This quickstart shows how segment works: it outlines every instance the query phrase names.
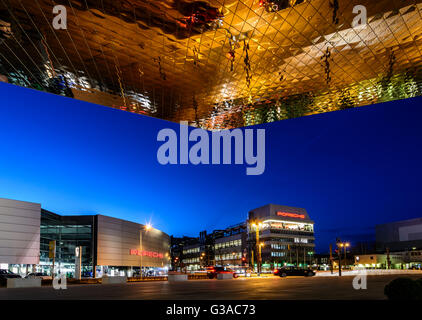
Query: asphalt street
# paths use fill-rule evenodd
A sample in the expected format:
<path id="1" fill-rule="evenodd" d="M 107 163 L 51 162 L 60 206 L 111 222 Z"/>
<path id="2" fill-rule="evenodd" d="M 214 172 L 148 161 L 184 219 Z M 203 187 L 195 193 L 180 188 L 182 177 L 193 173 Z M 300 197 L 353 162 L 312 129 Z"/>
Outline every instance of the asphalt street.
<path id="1" fill-rule="evenodd" d="M 381 276 L 367 276 L 367 289 L 355 290 L 352 285 L 353 276 L 333 277 L 314 277 L 306 278 L 302 277 L 282 278 L 277 277 L 263 278 L 242 278 L 230 280 L 191 280 L 183 282 L 154 281 L 123 284 L 104 285 L 98 284 L 92 285 L 68 285 L 67 290 L 56 290 L 49 286 L 38 288 L 20 288 L 14 289 L 0 288 L 0 299 L 80 299 L 84 300 L 91 299 L 167 299 L 186 300 L 209 299 L 228 299 L 232 300 L 255 299 L 275 299 L 279 300 L 294 299 L 373 299 L 385 299 L 383 292 L 385 285 L 393 279 L 400 275 L 383 275 Z M 414 279 L 421 278 L 421 275 L 408 275 Z"/>

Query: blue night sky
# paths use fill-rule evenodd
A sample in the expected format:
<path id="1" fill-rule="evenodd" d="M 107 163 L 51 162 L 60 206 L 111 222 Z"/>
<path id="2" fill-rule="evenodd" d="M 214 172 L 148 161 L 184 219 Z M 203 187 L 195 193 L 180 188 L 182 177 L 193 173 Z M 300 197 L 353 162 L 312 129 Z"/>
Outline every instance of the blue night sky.
<path id="1" fill-rule="evenodd" d="M 173 165 L 161 166 L 156 159 L 156 152 L 161 143 L 156 141 L 157 132 L 164 127 L 179 129 L 177 124 L 2 83 L 0 83 L 0 120 L 0 197 L 41 203 L 43 208 L 61 214 L 103 214 L 142 223 L 151 221 L 152 225 L 170 234 L 196 236 L 202 230 L 210 231 L 244 221 L 249 210 L 269 203 L 273 203 L 306 208 L 315 223 L 317 252 L 327 252 L 329 244 L 338 236 L 351 241 L 371 239 L 376 224 L 421 216 L 422 147 L 421 98 L 412 99 L 283 121 L 257 126 L 266 129 L 266 170 L 262 176 L 247 176 L 243 165 Z"/>

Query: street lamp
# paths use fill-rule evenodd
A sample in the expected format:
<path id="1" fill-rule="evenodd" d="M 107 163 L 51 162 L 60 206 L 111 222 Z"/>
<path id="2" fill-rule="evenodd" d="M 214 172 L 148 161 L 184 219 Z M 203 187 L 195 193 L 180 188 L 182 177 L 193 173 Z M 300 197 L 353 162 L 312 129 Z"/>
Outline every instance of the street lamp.
<path id="1" fill-rule="evenodd" d="M 140 249 L 141 253 L 140 268 L 140 274 L 142 279 L 142 267 L 143 247 L 143 237 L 142 233 L 144 229 L 147 232 L 151 230 L 152 229 L 152 225 L 149 223 L 148 223 L 142 227 L 144 228 L 140 230 Z"/>
<path id="2" fill-rule="evenodd" d="M 337 242 L 338 251 L 339 265 L 339 276 L 341 276 L 341 249 L 343 248 L 345 250 L 347 249 L 345 248 L 350 246 L 350 243 L 346 242 L 341 242 L 341 241 L 338 237 Z M 346 257 L 346 251 L 344 251 L 345 253 L 345 259 Z"/>
<path id="3" fill-rule="evenodd" d="M 265 245 L 262 241 L 260 244 L 259 242 L 259 263 L 260 261 L 259 268 L 259 273 L 261 273 L 262 269 L 261 271 L 262 265 L 262 247 L 266 246 Z"/>
<path id="4" fill-rule="evenodd" d="M 261 268 L 261 248 L 259 240 L 259 231 L 262 226 L 262 223 L 256 220 L 255 221 L 251 223 L 251 226 L 255 228 L 256 242 L 256 248 L 258 253 L 257 262 L 257 270 L 258 274 L 260 274 Z M 253 265 L 252 266 L 253 268 Z"/>

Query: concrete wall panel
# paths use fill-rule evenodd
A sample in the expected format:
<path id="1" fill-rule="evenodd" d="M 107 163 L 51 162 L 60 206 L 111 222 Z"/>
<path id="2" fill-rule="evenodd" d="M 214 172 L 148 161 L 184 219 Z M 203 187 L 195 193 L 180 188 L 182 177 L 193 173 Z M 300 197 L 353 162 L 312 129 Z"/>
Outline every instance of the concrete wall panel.
<path id="1" fill-rule="evenodd" d="M 0 263 L 9 264 L 39 264 L 40 240 L 40 228 L 41 204 L 13 200 L 0 198 Z"/>

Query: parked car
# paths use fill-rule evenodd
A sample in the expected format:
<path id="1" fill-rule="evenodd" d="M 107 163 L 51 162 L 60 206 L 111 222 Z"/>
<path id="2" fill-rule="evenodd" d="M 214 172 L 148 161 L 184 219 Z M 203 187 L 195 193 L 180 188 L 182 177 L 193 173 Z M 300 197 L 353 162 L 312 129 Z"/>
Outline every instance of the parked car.
<path id="1" fill-rule="evenodd" d="M 311 269 L 300 268 L 292 267 L 282 267 L 284 268 L 275 269 L 273 273 L 281 277 L 294 276 L 306 276 L 304 277 L 310 276 L 314 276 L 316 272 Z"/>
<path id="2" fill-rule="evenodd" d="M 17 274 L 15 274 L 7 270 L 0 270 L 0 285 L 7 285 L 7 279 L 14 278 L 21 278 L 21 276 Z"/>
<path id="3" fill-rule="evenodd" d="M 41 272 L 38 272 L 34 273 L 30 273 L 24 278 L 41 278 L 43 280 L 52 280 L 52 277 L 50 276 L 46 273 Z"/>
<path id="4" fill-rule="evenodd" d="M 233 276 L 233 278 L 238 278 L 239 276 L 239 274 L 233 270 L 229 268 L 223 267 L 209 267 L 207 270 L 207 274 L 209 279 L 213 279 L 218 277 L 216 276 L 219 274 L 231 273 Z"/>

